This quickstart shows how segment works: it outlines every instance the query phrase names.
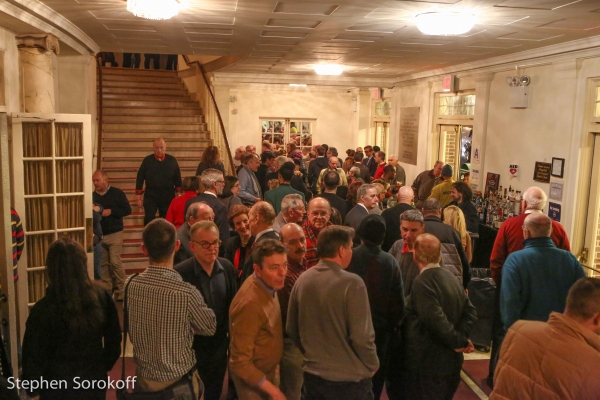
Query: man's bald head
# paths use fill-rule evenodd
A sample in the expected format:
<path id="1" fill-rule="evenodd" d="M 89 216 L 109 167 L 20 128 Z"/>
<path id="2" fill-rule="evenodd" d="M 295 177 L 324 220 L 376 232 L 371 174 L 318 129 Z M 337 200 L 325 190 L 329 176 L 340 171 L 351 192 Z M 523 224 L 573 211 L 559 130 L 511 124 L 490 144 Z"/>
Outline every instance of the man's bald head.
<path id="1" fill-rule="evenodd" d="M 161 158 L 165 156 L 166 150 L 166 144 L 163 138 L 158 138 L 153 141 L 153 148 L 154 154 L 157 158 Z"/>
<path id="2" fill-rule="evenodd" d="M 197 222 L 202 221 L 214 221 L 214 212 L 212 208 L 208 204 L 204 202 L 195 202 L 190 205 L 186 213 L 186 220 L 191 227 Z"/>
<path id="3" fill-rule="evenodd" d="M 280 234 L 280 238 L 283 243 L 285 240 L 286 235 L 292 233 L 302 233 L 303 235 L 303 230 L 301 226 L 295 223 L 288 223 L 281 228 Z"/>
<path id="4" fill-rule="evenodd" d="M 542 210 L 545 206 L 547 202 L 547 196 L 545 192 L 541 188 L 533 186 L 527 189 L 523 194 L 523 199 L 526 204 L 526 209 L 537 210 Z"/>
<path id="5" fill-rule="evenodd" d="M 432 234 L 425 233 L 418 236 L 415 242 L 414 261 L 419 267 L 421 269 L 427 265 L 433 263 L 439 263 L 441 260 L 441 245 L 439 240 Z"/>
<path id="6" fill-rule="evenodd" d="M 530 213 L 525 219 L 523 227 L 524 229 L 524 235 L 525 239 L 529 238 L 546 237 L 550 237 L 552 230 L 552 220 L 547 216 L 541 213 Z"/>
<path id="7" fill-rule="evenodd" d="M 411 186 L 402 186 L 399 190 L 397 194 L 397 198 L 399 203 L 412 204 L 412 203 L 414 199 L 414 192 Z"/>

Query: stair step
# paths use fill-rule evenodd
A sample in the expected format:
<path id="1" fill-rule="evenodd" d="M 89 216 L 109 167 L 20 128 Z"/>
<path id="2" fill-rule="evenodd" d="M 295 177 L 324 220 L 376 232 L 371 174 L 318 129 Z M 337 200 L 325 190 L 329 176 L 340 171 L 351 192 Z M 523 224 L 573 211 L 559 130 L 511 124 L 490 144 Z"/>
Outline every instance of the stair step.
<path id="1" fill-rule="evenodd" d="M 191 123 L 163 123 L 165 124 L 157 123 L 134 123 L 130 120 L 125 123 L 103 123 L 102 128 L 103 132 L 120 132 L 124 131 L 139 132 L 167 131 L 176 132 L 186 131 L 187 132 L 200 132 L 206 130 L 206 123 L 195 122 Z"/>
<path id="2" fill-rule="evenodd" d="M 177 84 L 181 83 L 180 78 L 176 75 L 159 76 L 155 76 L 144 74 L 113 75 L 109 74 L 105 75 L 103 73 L 102 80 L 103 84 L 110 82 L 132 82 L 155 83 L 172 83 Z"/>
<path id="3" fill-rule="evenodd" d="M 102 168 L 121 167 L 134 167 L 137 171 L 144 157 L 137 157 L 128 159 L 124 159 L 124 157 L 106 157 L 102 156 Z M 190 168 L 194 167 L 194 172 L 200 160 L 200 156 L 196 157 L 187 157 L 183 159 L 180 157 L 176 157 L 181 169 L 185 167 Z"/>
<path id="4" fill-rule="evenodd" d="M 154 70 L 136 69 L 130 68 L 120 68 L 111 67 L 107 68 L 102 68 L 102 75 L 123 75 L 130 76 L 135 75 L 154 76 L 158 76 L 171 77 L 171 76 L 178 77 L 178 71 Z"/>
<path id="5" fill-rule="evenodd" d="M 135 120 L 127 116 L 113 115 L 114 116 L 107 115 L 103 115 L 103 124 L 109 124 L 130 123 L 134 122 L 140 124 L 173 124 L 204 123 L 203 115 L 189 116 L 136 116 Z"/>
<path id="6" fill-rule="evenodd" d="M 140 215 L 137 215 L 133 216 L 129 216 L 123 219 L 124 226 L 128 227 L 129 226 L 136 226 L 143 225 L 144 219 L 144 215 L 138 216 Z M 138 253 L 139 251 L 139 246 L 138 248 Z"/>
<path id="7" fill-rule="evenodd" d="M 141 160 L 148 155 L 148 147 L 129 147 L 125 148 L 123 147 L 104 148 L 103 146 L 103 160 L 112 157 L 118 157 L 132 159 L 137 159 Z M 187 158 L 189 160 L 195 160 L 199 161 L 206 147 L 204 146 L 190 146 L 187 148 L 170 148 L 168 152 L 178 160 L 183 160 Z"/>
<path id="8" fill-rule="evenodd" d="M 136 101 L 147 101 L 151 100 L 162 101 L 192 101 L 189 95 L 179 95 L 157 94 L 153 95 L 149 94 L 108 94 L 104 93 L 102 97 L 104 102 L 111 101 L 119 100 Z"/>
<path id="9" fill-rule="evenodd" d="M 139 243 L 124 243 L 123 242 L 121 255 L 128 254 L 126 255 L 135 254 L 139 254 L 140 252 L 140 246 L 141 242 Z"/>
<path id="10" fill-rule="evenodd" d="M 129 81 L 102 81 L 103 90 L 108 87 L 109 88 L 136 88 L 141 90 L 150 89 L 161 89 L 182 90 L 186 89 L 183 82 L 175 83 L 163 83 L 151 82 Z"/>
<path id="11" fill-rule="evenodd" d="M 114 107 L 133 108 L 153 108 L 165 110 L 168 109 L 199 109 L 198 103 L 190 100 L 182 100 L 148 101 L 126 100 L 105 100 L 103 103 L 103 109 Z"/>
<path id="12" fill-rule="evenodd" d="M 201 111 L 199 108 L 181 109 L 144 108 L 139 108 L 107 107 L 103 107 L 103 115 L 112 116 L 152 116 L 161 115 L 172 117 L 201 115 Z"/>
<path id="13" fill-rule="evenodd" d="M 131 130 L 133 131 L 111 131 L 109 132 L 103 131 L 103 141 L 124 138 L 134 138 L 138 140 L 142 143 L 152 143 L 157 138 L 162 137 L 166 142 L 167 146 L 171 145 L 175 142 L 179 141 L 200 140 L 211 141 L 212 145 L 212 140 L 208 131 L 188 132 L 161 130 L 146 132 L 139 132 Z"/>
<path id="14" fill-rule="evenodd" d="M 103 98 L 107 98 L 104 96 L 115 95 L 133 95 L 140 96 L 147 95 L 170 96 L 176 96 L 189 97 L 188 91 L 184 89 L 162 89 L 158 88 L 154 89 L 142 89 L 138 88 L 118 87 L 110 87 L 103 87 Z"/>
<path id="15" fill-rule="evenodd" d="M 136 167 L 129 168 L 125 170 L 116 170 L 104 165 L 105 164 L 103 161 L 103 171 L 107 173 L 109 177 L 110 184 L 120 188 L 121 184 L 121 180 L 125 180 L 129 181 L 134 182 L 136 178 L 139 165 Z M 181 167 L 180 165 L 180 170 L 182 177 L 189 176 L 194 176 L 197 168 L 197 165 L 192 167 L 193 166 Z"/>
<path id="16" fill-rule="evenodd" d="M 135 152 L 140 151 L 146 153 L 148 152 L 147 140 L 141 139 L 136 139 L 125 138 L 121 139 L 103 140 L 102 147 L 103 152 L 106 151 L 116 151 L 123 150 Z M 169 152 L 175 152 L 181 154 L 180 152 L 198 151 L 202 151 L 211 144 L 211 140 L 194 138 L 193 140 L 188 139 L 184 140 L 185 144 L 178 142 L 176 146 L 169 146 Z M 185 147 L 178 147 L 182 145 Z"/>

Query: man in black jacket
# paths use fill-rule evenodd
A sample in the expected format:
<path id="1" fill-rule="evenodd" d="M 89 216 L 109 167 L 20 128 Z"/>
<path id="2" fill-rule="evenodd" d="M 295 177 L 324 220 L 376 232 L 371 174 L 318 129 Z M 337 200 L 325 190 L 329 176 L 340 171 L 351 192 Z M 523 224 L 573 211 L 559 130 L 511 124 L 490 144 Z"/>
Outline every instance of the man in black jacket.
<path id="1" fill-rule="evenodd" d="M 459 282 L 446 270 L 440 267 L 441 255 L 441 243 L 434 235 L 423 234 L 416 239 L 414 257 L 420 271 L 406 305 L 406 317 L 403 323 L 404 339 L 404 388 L 407 399 L 452 399 L 460 383 L 460 373 L 464 359 L 463 354 L 474 351 L 473 343 L 468 339 L 472 324 L 477 320 L 475 309 Z"/>
<path id="2" fill-rule="evenodd" d="M 208 307 L 214 311 L 217 323 L 216 331 L 213 336 L 206 336 L 194 335 L 193 346 L 196 356 L 197 368 L 205 387 L 204 396 L 205 400 L 216 400 L 220 399 L 228 358 L 227 354 L 229 343 L 228 333 L 229 321 L 229 308 L 237 290 L 234 269 L 232 265 L 228 260 L 218 257 L 220 243 L 218 227 L 211 221 L 202 221 L 194 224 L 190 232 L 190 247 L 193 253 L 193 257 L 173 267 L 182 277 L 183 281 L 187 282 L 196 287 L 204 299 Z"/>
<path id="3" fill-rule="evenodd" d="M 356 152 L 354 155 L 354 163 L 351 167 L 357 167 L 360 171 L 360 177 L 365 183 L 369 183 L 371 181 L 371 177 L 369 168 L 363 164 L 364 153 L 360 152 Z"/>
<path id="4" fill-rule="evenodd" d="M 388 348 L 393 332 L 403 316 L 405 302 L 404 298 L 403 285 L 399 267 L 397 262 L 393 256 L 382 251 L 381 246 L 385 235 L 386 227 L 385 220 L 379 215 L 369 215 L 362 220 L 357 233 L 363 243 L 352 250 L 352 257 L 348 270 L 359 275 L 364 280 L 368 295 L 371 314 L 375 335 L 375 343 L 380 365 L 379 369 L 372 378 L 374 400 L 379 400 L 381 395 L 386 377 L 386 370 L 388 358 Z"/>
<path id="5" fill-rule="evenodd" d="M 219 200 L 218 196 L 222 193 L 225 183 L 222 171 L 210 168 L 202 172 L 200 179 L 205 191 L 190 199 L 186 203 L 185 209 L 187 215 L 187 210 L 190 205 L 196 202 L 203 201 L 209 205 L 214 210 L 214 223 L 219 227 L 220 239 L 222 242 L 228 239 L 230 235 L 230 229 L 227 216 L 227 207 Z"/>
<path id="6" fill-rule="evenodd" d="M 332 170 L 333 171 L 327 171 L 323 177 L 323 181 L 325 185 L 324 191 L 316 197 L 322 197 L 328 200 L 331 206 L 337 209 L 341 215 L 343 221 L 347 213 L 346 205 L 347 206 L 346 201 L 336 194 L 340 183 L 340 176 L 337 172 Z"/>
<path id="7" fill-rule="evenodd" d="M 177 160 L 172 156 L 166 153 L 166 145 L 164 139 L 160 138 L 153 141 L 153 149 L 154 153 L 144 158 L 138 170 L 136 181 L 135 193 L 137 206 L 145 210 L 144 225 L 146 225 L 155 218 L 155 215 L 158 209 L 160 218 L 165 218 L 170 204 L 176 193 L 181 193 L 182 182 L 180 170 Z"/>
<path id="8" fill-rule="evenodd" d="M 414 198 L 414 192 L 410 186 L 403 186 L 398 191 L 397 196 L 398 204 L 390 208 L 384 210 L 381 214 L 385 221 L 386 225 L 385 238 L 382 245 L 382 250 L 388 252 L 395 242 L 401 238 L 400 229 L 400 215 L 405 211 L 413 209 L 412 205 Z"/>
<path id="9" fill-rule="evenodd" d="M 471 278 L 470 266 L 461 240 L 460 235 L 456 229 L 443 223 L 441 219 L 441 209 L 439 201 L 434 198 L 429 198 L 425 200 L 422 208 L 425 224 L 425 233 L 433 234 L 442 244 L 443 268 L 448 270 L 454 274 L 466 289 Z"/>
<path id="10" fill-rule="evenodd" d="M 326 153 L 326 149 L 320 145 L 317 149 L 317 157 L 311 161 L 310 161 L 308 173 L 308 181 L 311 188 L 312 192 L 316 194 L 316 187 L 317 181 L 321 171 L 322 170 L 328 167 L 328 159 L 325 157 Z"/>
<path id="11" fill-rule="evenodd" d="M 256 203 L 250 210 L 248 214 L 249 220 L 249 224 L 252 235 L 255 238 L 253 246 L 265 239 L 270 239 L 279 240 L 279 235 L 273 230 L 273 225 L 276 215 L 272 206 L 268 202 L 262 201 Z M 242 282 L 254 272 L 253 267 L 254 261 L 251 253 L 244 262 L 242 277 Z"/>
<path id="12" fill-rule="evenodd" d="M 108 184 L 108 176 L 104 171 L 98 170 L 93 174 L 92 178 L 95 189 L 93 193 L 93 209 L 103 215 L 100 224 L 102 229 L 101 274 L 103 285 L 110 292 L 114 289 L 116 300 L 120 301 L 122 300 L 124 284 L 126 276 L 122 265 L 121 256 L 123 240 L 123 231 L 124 229 L 123 218 L 131 214 L 132 210 L 128 199 L 123 191 Z"/>
<path id="13" fill-rule="evenodd" d="M 471 188 L 465 182 L 459 181 L 453 183 L 450 195 L 454 201 L 449 204 L 452 205 L 457 205 L 463 212 L 465 219 L 467 231 L 471 233 L 478 233 L 479 229 L 479 218 L 476 207 L 472 202 L 472 198 L 473 196 Z"/>

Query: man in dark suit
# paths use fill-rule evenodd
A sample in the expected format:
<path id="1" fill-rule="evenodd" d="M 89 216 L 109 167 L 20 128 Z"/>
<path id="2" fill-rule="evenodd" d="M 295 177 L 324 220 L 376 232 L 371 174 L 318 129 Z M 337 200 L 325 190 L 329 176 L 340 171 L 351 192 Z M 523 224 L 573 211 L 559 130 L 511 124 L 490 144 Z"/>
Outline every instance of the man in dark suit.
<path id="1" fill-rule="evenodd" d="M 352 250 L 352 257 L 348 270 L 359 275 L 364 280 L 368 295 L 373 325 L 375 333 L 375 343 L 378 357 L 380 361 L 380 367 L 373 377 L 373 388 L 374 400 L 379 400 L 383 389 L 386 373 L 388 354 L 388 347 L 394 331 L 403 316 L 405 304 L 402 279 L 399 266 L 395 258 L 382 250 L 380 246 L 383 241 L 386 230 L 386 224 L 381 215 L 368 215 L 361 223 L 357 232 L 363 243 Z"/>
<path id="2" fill-rule="evenodd" d="M 345 219 L 344 224 L 355 229 L 355 231 L 359 229 L 360 224 L 364 218 L 368 215 L 370 211 L 378 205 L 379 197 L 377 190 L 372 184 L 364 184 L 357 190 L 357 205 L 348 212 Z M 360 240 L 356 235 L 353 240 L 354 246 L 358 246 L 360 244 Z"/>
<path id="3" fill-rule="evenodd" d="M 414 192 L 410 186 L 403 186 L 398 191 L 397 196 L 398 204 L 390 208 L 384 210 L 381 214 L 385 221 L 386 227 L 385 238 L 382 245 L 382 250 L 388 252 L 395 242 L 401 238 L 400 229 L 400 215 L 405 211 L 413 209 L 412 204 L 414 197 Z"/>
<path id="4" fill-rule="evenodd" d="M 275 157 L 271 151 L 266 151 L 261 154 L 261 164 L 255 174 L 261 188 L 263 194 L 267 192 L 270 189 L 266 185 L 266 176 L 273 167 L 275 161 Z"/>
<path id="5" fill-rule="evenodd" d="M 372 146 L 369 145 L 364 147 L 365 155 L 366 157 L 367 158 L 363 159 L 363 163 L 369 170 L 369 174 L 371 178 L 375 175 L 378 165 L 374 158 L 374 150 Z"/>
<path id="6" fill-rule="evenodd" d="M 180 241 L 180 246 L 174 257 L 174 265 L 193 257 L 193 253 L 190 246 L 190 234 L 191 228 L 196 222 L 203 221 L 214 221 L 214 217 L 215 215 L 211 207 L 205 202 L 201 201 L 192 204 L 188 209 L 185 216 L 185 221 L 177 231 L 177 237 Z"/>
<path id="7" fill-rule="evenodd" d="M 364 155 L 362 152 L 358 152 L 354 154 L 354 164 L 351 166 L 359 168 L 360 172 L 360 177 L 365 183 L 369 183 L 371 179 L 370 172 L 369 168 L 365 166 L 362 162 L 363 162 Z"/>
<path id="8" fill-rule="evenodd" d="M 331 206 L 337 209 L 340 213 L 343 221 L 345 219 L 347 212 L 346 206 L 346 202 L 337 193 L 338 188 L 340 183 L 340 176 L 336 171 L 332 170 L 325 173 L 323 180 L 325 187 L 324 192 L 317 197 L 322 197 L 328 200 Z"/>
<path id="9" fill-rule="evenodd" d="M 473 343 L 468 339 L 471 327 L 477 318 L 475 309 L 469 300 L 462 286 L 449 271 L 440 267 L 441 255 L 441 243 L 434 235 L 422 234 L 415 240 L 414 259 L 420 271 L 414 282 L 413 288 L 406 305 L 407 314 L 403 323 L 404 339 L 404 382 L 405 398 L 410 399 L 452 399 L 460 383 L 460 374 L 464 358 L 462 353 L 471 353 L 474 349 Z"/>
<path id="10" fill-rule="evenodd" d="M 173 267 L 182 277 L 183 281 L 187 282 L 196 287 L 204 299 L 208 307 L 214 311 L 217 323 L 216 331 L 213 336 L 206 336 L 194 335 L 193 346 L 196 356 L 198 371 L 204 385 L 204 399 L 209 400 L 216 400 L 220 399 L 225 373 L 227 368 L 229 340 L 228 336 L 229 322 L 229 308 L 237 290 L 234 269 L 232 265 L 228 260 L 218 257 L 219 248 L 221 243 L 217 226 L 211 221 L 203 221 L 194 225 L 190 232 L 191 239 L 190 246 L 194 256 Z"/>
<path id="11" fill-rule="evenodd" d="M 222 193 L 225 183 L 222 171 L 210 168 L 202 172 L 200 179 L 205 191 L 190 199 L 186 203 L 186 213 L 188 207 L 195 202 L 203 201 L 213 208 L 214 212 L 214 222 L 219 228 L 219 237 L 222 242 L 229 238 L 230 234 L 230 229 L 227 217 L 227 207 L 219 200 L 217 196 Z"/>
<path id="12" fill-rule="evenodd" d="M 308 173 L 308 181 L 312 191 L 316 194 L 316 186 L 318 178 L 322 169 L 328 168 L 328 159 L 325 157 L 326 153 L 326 149 L 320 145 L 317 149 L 317 157 L 311 161 L 310 161 Z"/>
<path id="13" fill-rule="evenodd" d="M 250 229 L 253 237 L 255 238 L 253 246 L 265 239 L 270 239 L 279 240 L 279 236 L 273 229 L 273 225 L 276 215 L 272 206 L 267 201 L 262 201 L 256 203 L 250 210 L 248 216 Z M 242 282 L 253 273 L 253 269 L 254 261 L 251 253 L 246 259 L 244 263 L 242 278 Z"/>

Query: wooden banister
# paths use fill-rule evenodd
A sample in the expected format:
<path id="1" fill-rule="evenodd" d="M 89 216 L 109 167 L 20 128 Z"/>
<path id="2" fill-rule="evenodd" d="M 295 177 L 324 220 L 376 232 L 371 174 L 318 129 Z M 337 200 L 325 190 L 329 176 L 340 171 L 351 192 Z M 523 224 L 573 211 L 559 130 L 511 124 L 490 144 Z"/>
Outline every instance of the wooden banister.
<path id="1" fill-rule="evenodd" d="M 96 151 L 97 161 L 96 168 L 97 170 L 101 169 L 102 146 L 103 116 L 103 87 L 102 70 L 101 59 L 98 57 L 96 57 L 97 65 L 97 70 L 98 84 L 97 88 L 98 96 L 97 107 L 98 105 L 97 114 L 97 146 Z"/>

